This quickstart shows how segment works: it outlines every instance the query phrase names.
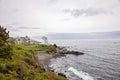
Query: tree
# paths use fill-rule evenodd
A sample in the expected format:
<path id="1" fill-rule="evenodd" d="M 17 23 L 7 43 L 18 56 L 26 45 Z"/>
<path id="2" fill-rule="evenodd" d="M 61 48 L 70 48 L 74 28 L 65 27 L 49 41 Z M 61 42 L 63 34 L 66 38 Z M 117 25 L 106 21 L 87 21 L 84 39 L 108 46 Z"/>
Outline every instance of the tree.
<path id="1" fill-rule="evenodd" d="M 48 40 L 46 36 L 43 36 L 42 38 L 45 44 L 48 44 Z"/>
<path id="2" fill-rule="evenodd" d="M 9 39 L 9 32 L 10 31 L 6 32 L 6 28 L 5 28 L 1 26 L 0 27 L 0 39 L 4 41 L 5 42 L 7 42 L 7 39 Z"/>
<path id="3" fill-rule="evenodd" d="M 0 57 L 5 58 L 11 58 L 12 52 L 12 48 L 10 44 L 9 44 L 7 40 L 9 39 L 9 30 L 8 32 L 5 30 L 7 29 L 1 26 L 0 27 Z"/>

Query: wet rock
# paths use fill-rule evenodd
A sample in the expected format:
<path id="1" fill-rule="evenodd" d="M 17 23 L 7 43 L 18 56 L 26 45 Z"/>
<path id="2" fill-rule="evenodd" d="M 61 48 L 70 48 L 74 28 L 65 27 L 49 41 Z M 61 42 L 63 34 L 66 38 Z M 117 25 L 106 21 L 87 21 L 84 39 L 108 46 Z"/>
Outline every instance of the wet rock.
<path id="1" fill-rule="evenodd" d="M 84 53 L 83 52 L 75 51 L 70 51 L 63 47 L 60 48 L 59 46 L 57 49 L 56 47 L 56 53 L 60 55 L 64 55 L 63 56 L 66 54 L 72 54 L 78 56 L 79 55 L 83 55 Z"/>
<path id="2" fill-rule="evenodd" d="M 58 75 L 63 77 L 67 78 L 66 75 L 65 75 L 62 73 L 58 73 Z"/>
<path id="3" fill-rule="evenodd" d="M 67 51 L 66 54 L 72 54 L 78 56 L 79 55 L 83 55 L 84 53 L 76 51 Z"/>

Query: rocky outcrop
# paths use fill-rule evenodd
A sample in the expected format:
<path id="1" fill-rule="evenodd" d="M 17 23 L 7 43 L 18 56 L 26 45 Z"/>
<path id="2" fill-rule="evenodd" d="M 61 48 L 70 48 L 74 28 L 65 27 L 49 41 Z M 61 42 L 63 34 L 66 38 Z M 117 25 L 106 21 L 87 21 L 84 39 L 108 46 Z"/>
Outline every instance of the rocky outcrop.
<path id="1" fill-rule="evenodd" d="M 70 51 L 63 47 L 60 47 L 56 46 L 56 50 L 55 51 L 51 53 L 47 53 L 43 51 L 38 51 L 36 57 L 40 63 L 41 65 L 42 63 L 41 67 L 42 69 L 48 72 L 51 71 L 49 72 L 54 72 L 54 70 L 53 70 L 48 66 L 50 61 L 50 59 L 59 57 L 64 56 L 67 54 L 72 54 L 78 56 L 79 55 L 83 55 L 84 53 L 77 51 Z M 62 76 L 66 78 L 66 77 L 67 76 L 62 73 L 55 73 L 58 75 Z"/>
<path id="2" fill-rule="evenodd" d="M 71 54 L 78 56 L 79 55 L 83 55 L 84 53 L 83 52 L 75 51 L 72 50 L 72 51 L 65 49 L 67 48 L 61 47 L 63 48 L 57 47 L 56 49 L 56 53 L 60 55 Z"/>
<path id="3" fill-rule="evenodd" d="M 67 54 L 72 54 L 78 56 L 79 55 L 83 55 L 84 53 L 77 51 L 72 51 L 65 49 L 67 48 L 61 47 L 56 46 L 56 50 L 55 51 L 50 53 L 46 53 L 45 51 L 38 51 L 36 57 L 38 60 L 42 65 L 42 66 L 45 70 L 46 71 L 51 71 L 48 66 L 49 65 L 49 61 L 50 59 L 59 57 L 64 56 Z"/>
<path id="4" fill-rule="evenodd" d="M 78 56 L 79 55 L 83 55 L 84 53 L 76 51 L 66 51 L 68 52 L 59 53 L 62 54 L 72 54 Z"/>

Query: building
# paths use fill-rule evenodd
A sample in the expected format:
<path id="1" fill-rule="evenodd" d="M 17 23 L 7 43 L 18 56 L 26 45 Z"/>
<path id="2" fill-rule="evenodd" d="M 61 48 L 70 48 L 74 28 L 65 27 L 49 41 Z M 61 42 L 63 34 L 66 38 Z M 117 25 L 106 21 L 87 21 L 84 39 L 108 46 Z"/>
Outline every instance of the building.
<path id="1" fill-rule="evenodd" d="M 41 44 L 39 43 L 41 42 L 37 41 L 31 39 L 27 36 L 23 37 L 19 37 L 15 38 L 15 44 L 24 44 L 28 45 L 33 44 Z"/>

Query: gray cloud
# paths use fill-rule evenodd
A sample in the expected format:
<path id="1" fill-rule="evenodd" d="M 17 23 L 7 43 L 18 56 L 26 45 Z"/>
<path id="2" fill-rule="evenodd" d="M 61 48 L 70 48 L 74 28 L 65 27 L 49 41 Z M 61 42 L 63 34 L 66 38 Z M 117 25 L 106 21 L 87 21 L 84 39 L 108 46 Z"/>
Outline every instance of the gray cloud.
<path id="1" fill-rule="evenodd" d="M 72 10 L 68 9 L 62 10 L 66 13 L 70 13 L 72 16 L 76 17 L 83 16 L 94 16 L 102 14 L 108 14 L 108 12 L 107 11 L 101 9 L 97 9 L 89 8 L 87 9 L 74 9 Z M 111 13 L 113 12 L 109 12 L 110 13 Z"/>
<path id="2" fill-rule="evenodd" d="M 56 2 L 56 0 L 49 0 L 49 2 Z"/>
<path id="3" fill-rule="evenodd" d="M 48 3 L 53 4 L 54 4 L 59 0 L 49 0 Z"/>
<path id="4" fill-rule="evenodd" d="M 29 27 L 23 26 L 21 26 L 17 28 L 21 29 L 31 29 Z"/>
<path id="5" fill-rule="evenodd" d="M 15 22 L 10 24 L 9 23 L 8 28 L 12 30 L 15 29 L 19 30 L 24 29 L 31 29 L 29 27 L 23 26 L 19 23 L 17 22 Z"/>
<path id="6" fill-rule="evenodd" d="M 120 4 L 120 0 L 118 0 L 118 4 L 119 4 Z M 119 7 L 120 5 L 118 5 Z"/>
<path id="7" fill-rule="evenodd" d="M 22 29 L 39 29 L 41 28 L 37 27 L 32 28 L 32 27 L 21 26 L 17 28 Z"/>
<path id="8" fill-rule="evenodd" d="M 5 27 L 9 30 L 7 31 L 14 32 L 20 32 L 20 30 L 16 27 L 11 26 L 7 26 Z"/>
<path id="9" fill-rule="evenodd" d="M 31 29 L 41 29 L 38 27 L 34 28 Z"/>
<path id="10" fill-rule="evenodd" d="M 23 29 L 41 29 L 39 27 L 27 27 L 27 26 L 23 26 L 23 25 L 21 25 L 21 23 L 18 22 L 13 22 L 13 23 L 7 25 L 9 26 L 8 28 L 9 28 L 9 30 L 12 30 L 12 31 L 14 30 L 14 31 L 18 31 L 22 29 L 23 30 Z M 15 26 L 13 27 L 13 26 Z M 14 27 L 16 27 L 14 28 Z"/>
<path id="11" fill-rule="evenodd" d="M 19 11 L 19 9 L 17 8 L 16 8 L 11 11 L 15 13 Z"/>
<path id="12" fill-rule="evenodd" d="M 20 25 L 20 23 L 18 22 L 14 22 L 10 24 L 8 25 Z"/>

